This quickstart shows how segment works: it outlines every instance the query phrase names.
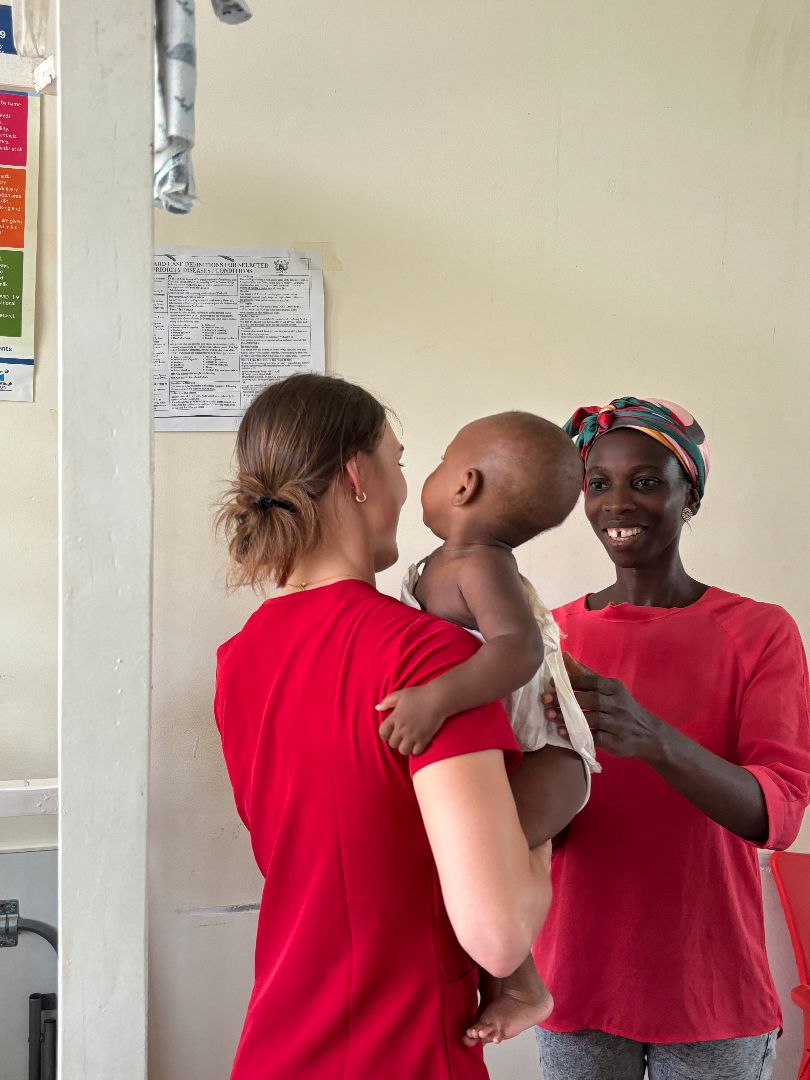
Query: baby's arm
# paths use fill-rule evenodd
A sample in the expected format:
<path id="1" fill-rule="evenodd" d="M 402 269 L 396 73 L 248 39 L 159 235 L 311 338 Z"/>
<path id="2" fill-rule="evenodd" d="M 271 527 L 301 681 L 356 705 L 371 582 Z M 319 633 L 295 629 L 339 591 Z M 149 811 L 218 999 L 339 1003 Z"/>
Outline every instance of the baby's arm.
<path id="1" fill-rule="evenodd" d="M 447 717 L 505 697 L 528 682 L 542 663 L 544 650 L 540 631 L 528 605 L 518 570 L 511 553 L 493 549 L 485 549 L 459 561 L 458 588 L 485 642 L 471 658 L 424 686 L 409 688 L 389 694 L 377 708 L 381 711 L 393 710 L 380 727 L 380 735 L 403 754 L 422 752 Z"/>

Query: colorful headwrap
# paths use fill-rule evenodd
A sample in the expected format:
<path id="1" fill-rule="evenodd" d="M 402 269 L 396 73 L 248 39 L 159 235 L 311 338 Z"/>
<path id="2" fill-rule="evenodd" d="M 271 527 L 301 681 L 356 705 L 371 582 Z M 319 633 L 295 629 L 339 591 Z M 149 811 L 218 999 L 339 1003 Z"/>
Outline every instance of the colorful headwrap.
<path id="1" fill-rule="evenodd" d="M 584 462 L 596 440 L 607 432 L 621 428 L 638 430 L 659 442 L 674 453 L 699 495 L 703 496 L 708 475 L 710 459 L 704 432 L 693 416 L 681 406 L 659 399 L 639 399 L 632 397 L 616 398 L 605 407 L 589 406 L 578 409 L 563 428 L 574 440 Z"/>

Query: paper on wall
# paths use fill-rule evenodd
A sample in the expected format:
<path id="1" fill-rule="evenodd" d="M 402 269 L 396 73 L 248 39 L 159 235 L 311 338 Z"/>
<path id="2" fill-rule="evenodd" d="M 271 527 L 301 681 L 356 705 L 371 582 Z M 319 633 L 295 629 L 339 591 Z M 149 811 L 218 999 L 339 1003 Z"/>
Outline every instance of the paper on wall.
<path id="1" fill-rule="evenodd" d="M 39 96 L 0 90 L 0 402 L 33 402 L 37 225 L 40 102 Z"/>
<path id="2" fill-rule="evenodd" d="M 235 430 L 252 399 L 270 383 L 297 372 L 325 372 L 323 275 L 320 251 L 270 249 L 164 247 L 156 251 L 154 262 L 154 388 L 155 430 L 160 431 Z"/>

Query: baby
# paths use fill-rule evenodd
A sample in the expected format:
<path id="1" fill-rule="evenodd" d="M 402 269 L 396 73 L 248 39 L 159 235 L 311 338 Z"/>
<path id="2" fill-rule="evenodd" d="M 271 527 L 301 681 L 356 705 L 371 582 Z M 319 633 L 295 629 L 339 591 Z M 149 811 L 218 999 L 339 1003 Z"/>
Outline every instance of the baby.
<path id="1" fill-rule="evenodd" d="M 591 771 L 598 771 L 591 732 L 573 694 L 560 650 L 558 627 L 528 582 L 520 576 L 512 549 L 563 522 L 574 507 L 583 483 L 580 455 L 561 428 L 531 413 L 509 412 L 480 419 L 463 428 L 448 447 L 439 467 L 427 478 L 422 491 L 423 521 L 444 543 L 410 572 L 403 584 L 403 601 L 475 632 L 484 643 L 472 658 L 426 685 L 393 692 L 376 708 L 390 713 L 381 726 L 379 734 L 402 753 L 421 754 L 447 717 L 501 698 L 506 700 L 517 739 L 525 753 L 522 765 L 509 776 L 521 821 L 531 847 L 542 845 L 560 832 L 588 800 Z M 510 978 L 498 981 L 482 972 L 480 1017 L 466 1033 L 467 1042 L 500 1042 L 547 1018 L 554 1002 L 529 956 Z M 553 680 L 568 738 L 545 718 L 540 698 Z"/>

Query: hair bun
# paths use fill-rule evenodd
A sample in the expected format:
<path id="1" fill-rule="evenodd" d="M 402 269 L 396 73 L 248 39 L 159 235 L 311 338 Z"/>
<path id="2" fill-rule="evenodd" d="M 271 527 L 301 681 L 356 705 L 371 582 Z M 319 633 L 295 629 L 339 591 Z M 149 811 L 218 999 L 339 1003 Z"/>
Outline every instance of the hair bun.
<path id="1" fill-rule="evenodd" d="M 277 508 L 285 510 L 291 513 L 295 513 L 296 509 L 294 505 L 286 500 L 282 500 L 271 497 L 264 496 L 255 500 L 255 504 L 257 508 L 264 511 Z"/>

